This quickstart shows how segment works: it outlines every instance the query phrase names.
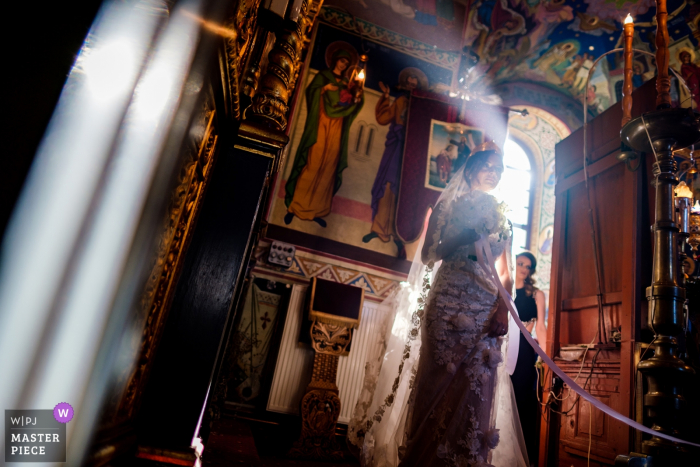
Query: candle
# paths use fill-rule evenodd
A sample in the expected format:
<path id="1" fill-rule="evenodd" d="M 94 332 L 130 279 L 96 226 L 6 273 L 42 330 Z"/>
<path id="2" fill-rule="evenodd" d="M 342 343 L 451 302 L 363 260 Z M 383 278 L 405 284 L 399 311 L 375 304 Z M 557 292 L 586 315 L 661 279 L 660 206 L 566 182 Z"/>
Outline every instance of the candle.
<path id="1" fill-rule="evenodd" d="M 678 212 L 678 221 L 681 234 L 689 234 L 689 218 L 693 195 L 692 191 L 683 180 L 675 189 L 676 205 Z"/>
<path id="2" fill-rule="evenodd" d="M 656 45 L 657 49 L 656 54 L 657 78 L 656 84 L 657 94 L 656 104 L 658 109 L 671 108 L 670 85 L 670 79 L 668 71 L 669 63 L 669 49 L 668 51 L 669 38 L 667 26 L 667 17 L 668 17 L 666 0 L 656 0 L 657 12 L 656 16 L 657 22 Z"/>
<path id="3" fill-rule="evenodd" d="M 634 30 L 634 25 L 632 17 L 629 13 L 624 21 L 624 77 L 622 93 L 623 94 L 622 103 L 622 109 L 623 115 L 621 124 L 623 126 L 631 120 L 632 100 L 633 82 L 633 53 L 632 49 Z"/>

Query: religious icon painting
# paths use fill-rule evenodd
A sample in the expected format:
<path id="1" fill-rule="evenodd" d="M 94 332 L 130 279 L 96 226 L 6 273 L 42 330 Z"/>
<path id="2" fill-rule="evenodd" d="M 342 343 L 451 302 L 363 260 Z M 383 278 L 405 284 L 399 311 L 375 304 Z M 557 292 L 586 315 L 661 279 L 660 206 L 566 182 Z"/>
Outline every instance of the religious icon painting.
<path id="1" fill-rule="evenodd" d="M 556 183 L 555 160 L 551 160 L 547 165 L 545 169 L 543 180 L 546 187 L 550 188 L 554 188 Z"/>
<path id="2" fill-rule="evenodd" d="M 447 185 L 459 168 L 463 166 L 470 154 L 472 149 L 482 143 L 484 138 L 484 133 L 481 129 L 457 123 L 450 123 L 432 120 L 431 125 L 429 148 L 426 158 L 426 169 L 425 187 L 433 190 L 442 191 Z"/>
<path id="3" fill-rule="evenodd" d="M 425 44 L 404 37 L 399 43 L 409 44 L 407 48 L 391 47 L 383 42 L 373 42 L 372 38 L 396 37 L 394 33 L 375 27 L 363 38 L 339 24 L 322 22 L 316 27 L 292 117 L 287 157 L 278 177 L 268 216 L 268 234 L 273 238 L 316 250 L 373 263 L 375 256 L 367 255 L 365 249 L 383 255 L 373 264 L 392 268 L 393 258 L 404 259 L 406 255 L 403 242 L 395 232 L 395 216 L 411 92 L 431 93 L 450 87 L 458 62 L 451 54 L 425 54 Z M 363 54 L 368 60 L 359 61 Z"/>
<path id="4" fill-rule="evenodd" d="M 538 240 L 538 248 L 539 252 L 543 255 L 550 255 L 552 251 L 553 231 L 553 226 L 554 225 L 550 224 L 541 229 Z"/>

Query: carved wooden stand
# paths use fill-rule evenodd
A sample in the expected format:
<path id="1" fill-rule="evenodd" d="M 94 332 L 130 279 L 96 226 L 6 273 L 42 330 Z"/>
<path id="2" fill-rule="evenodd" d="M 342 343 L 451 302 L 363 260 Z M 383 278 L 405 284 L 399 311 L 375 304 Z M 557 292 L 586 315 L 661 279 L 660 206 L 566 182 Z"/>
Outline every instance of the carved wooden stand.
<path id="1" fill-rule="evenodd" d="M 313 321 L 311 328 L 312 345 L 315 352 L 312 380 L 301 403 L 302 429 L 300 436 L 288 454 L 289 457 L 322 460 L 341 460 L 345 455 L 335 439 L 335 430 L 341 407 L 336 380 L 338 361 L 340 355 L 344 353 L 350 343 L 351 335 L 350 328 Z"/>

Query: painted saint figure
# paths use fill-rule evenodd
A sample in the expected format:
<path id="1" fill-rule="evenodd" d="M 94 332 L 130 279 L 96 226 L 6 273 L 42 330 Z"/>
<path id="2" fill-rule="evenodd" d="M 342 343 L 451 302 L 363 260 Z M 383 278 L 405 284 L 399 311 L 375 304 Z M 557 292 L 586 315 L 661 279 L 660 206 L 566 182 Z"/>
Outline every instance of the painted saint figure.
<path id="1" fill-rule="evenodd" d="M 455 145 L 451 144 L 442 150 L 436 158 L 436 164 L 439 178 L 442 183 L 446 185 L 447 184 L 452 173 L 453 165 L 453 160 L 457 160 L 457 150 Z"/>
<path id="2" fill-rule="evenodd" d="M 286 185 L 285 203 L 288 211 L 284 218 L 285 224 L 290 224 L 295 216 L 302 220 L 313 221 L 326 228 L 326 221 L 322 218 L 330 214 L 333 197 L 342 184 L 342 173 L 348 165 L 348 141 L 350 126 L 362 108 L 365 96 L 348 81 L 348 72 L 358 61 L 357 52 L 346 42 L 338 41 L 329 45 L 326 51 L 326 62 L 329 68 L 318 73 L 306 89 L 307 116 L 303 134 L 295 158 L 293 167 Z"/>
<path id="3" fill-rule="evenodd" d="M 428 77 L 419 69 L 410 66 L 399 73 L 399 82 L 398 89 L 403 93 L 391 103 L 389 96 L 390 88 L 380 81 L 380 87 L 384 93 L 375 107 L 375 119 L 381 125 L 390 125 L 381 162 L 372 189 L 372 221 L 371 232 L 363 237 L 362 242 L 367 243 L 378 236 L 383 242 L 388 242 L 393 238 L 399 250 L 398 256 L 405 259 L 405 249 L 395 230 L 396 199 L 398 194 L 399 174 L 404 145 L 406 121 L 410 94 L 413 89 L 428 89 Z"/>
<path id="4" fill-rule="evenodd" d="M 699 67 L 693 63 L 693 57 L 689 50 L 684 50 L 679 53 L 679 58 L 682 64 L 681 69 L 681 73 L 692 95 L 693 100 L 695 104 L 694 108 L 700 108 L 700 67 Z"/>
<path id="5" fill-rule="evenodd" d="M 466 136 L 465 135 L 461 135 L 459 140 L 451 139 L 449 143 L 456 146 L 458 156 L 454 161 L 452 165 L 455 169 L 459 169 L 464 164 L 471 153 L 471 151 L 476 145 L 474 141 L 472 133 L 468 132 Z"/>

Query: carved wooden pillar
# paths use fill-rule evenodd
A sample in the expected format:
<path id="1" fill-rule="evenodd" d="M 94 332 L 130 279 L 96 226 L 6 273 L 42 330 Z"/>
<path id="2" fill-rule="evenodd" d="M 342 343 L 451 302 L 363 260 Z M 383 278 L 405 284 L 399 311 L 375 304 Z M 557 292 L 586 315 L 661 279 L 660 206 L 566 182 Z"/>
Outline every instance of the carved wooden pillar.
<path id="1" fill-rule="evenodd" d="M 241 87 L 241 98 L 246 98 L 251 100 L 257 89 L 260 77 L 261 69 L 261 64 L 268 39 L 270 31 L 260 26 L 256 32 L 249 62 L 243 76 Z M 246 103 L 250 105 L 250 101 Z"/>
<path id="2" fill-rule="evenodd" d="M 289 457 L 306 458 L 324 460 L 338 460 L 343 458 L 343 453 L 335 439 L 335 430 L 341 407 L 336 380 L 338 362 L 339 356 L 345 352 L 351 340 L 351 331 L 348 327 L 313 321 L 310 332 L 313 348 L 315 352 L 312 380 L 301 403 L 302 429 L 300 437 L 289 452 Z"/>
<path id="3" fill-rule="evenodd" d="M 311 9 L 308 1 L 304 0 L 301 9 L 297 22 L 287 22 L 276 34 L 276 41 L 268 56 L 267 70 L 260 80 L 252 100 L 252 105 L 246 110 L 246 120 L 262 123 L 270 128 L 281 132 L 287 128 L 288 104 L 289 100 L 295 88 L 299 70 L 301 66 L 302 51 L 307 40 L 310 29 L 322 4 L 322 0 L 312 0 Z"/>
<path id="4" fill-rule="evenodd" d="M 312 379 L 301 402 L 302 428 L 301 435 L 288 454 L 291 457 L 325 460 L 337 460 L 343 458 L 343 452 L 339 447 L 335 439 L 335 430 L 341 407 L 336 380 L 339 356 L 346 354 L 352 336 L 351 329 L 359 326 L 364 300 L 364 289 L 313 277 L 310 286 L 309 313 L 311 343 L 315 354 Z"/>

